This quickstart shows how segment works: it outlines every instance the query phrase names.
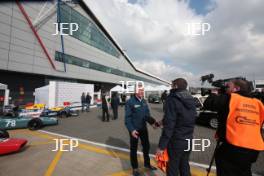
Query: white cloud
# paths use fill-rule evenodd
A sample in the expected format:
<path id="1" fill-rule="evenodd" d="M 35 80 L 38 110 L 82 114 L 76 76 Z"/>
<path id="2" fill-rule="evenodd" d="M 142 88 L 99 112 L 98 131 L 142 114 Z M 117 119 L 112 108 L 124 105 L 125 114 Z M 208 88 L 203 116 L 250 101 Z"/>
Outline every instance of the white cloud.
<path id="1" fill-rule="evenodd" d="M 142 7 L 138 4 L 131 4 L 124 0 L 101 0 L 97 1 L 87 0 L 87 4 L 92 7 L 92 9 L 105 26 L 119 42 L 123 48 L 127 51 L 130 56 L 136 60 L 136 58 L 152 58 L 154 52 L 156 57 L 167 57 L 169 52 L 169 47 L 173 44 L 179 43 L 184 40 L 185 27 L 185 23 L 190 22 L 201 22 L 201 17 L 195 15 L 193 11 L 188 8 L 187 4 L 182 1 L 166 0 L 165 4 L 163 0 L 153 0 L 147 1 Z"/>
<path id="2" fill-rule="evenodd" d="M 264 66 L 264 21 L 263 0 L 252 0 L 248 1 L 232 0 L 212 0 L 213 6 L 209 4 L 207 8 L 214 9 L 205 16 L 200 16 L 195 14 L 194 10 L 190 9 L 185 1 L 173 0 L 140 0 L 140 3 L 131 4 L 126 0 L 85 0 L 108 31 L 110 31 L 130 57 L 147 71 L 153 74 L 169 80 L 173 79 L 176 75 L 182 75 L 191 80 L 197 80 L 202 74 L 213 72 L 217 78 L 239 76 L 246 76 L 250 78 L 264 79 L 263 64 Z M 211 24 L 211 31 L 204 36 L 193 37 L 184 35 L 187 22 L 207 22 Z M 151 67 L 156 69 L 149 69 L 148 64 L 152 64 Z"/>
<path id="3" fill-rule="evenodd" d="M 136 61 L 134 62 L 135 66 L 150 73 L 155 73 L 155 75 L 159 77 L 163 77 L 167 78 L 167 80 L 171 81 L 177 78 L 182 77 L 180 78 L 185 78 L 192 86 L 196 86 L 200 84 L 199 79 L 199 77 L 190 72 L 187 72 L 180 68 L 172 65 L 167 64 L 163 61 L 159 60 L 145 60 L 141 61 Z"/>

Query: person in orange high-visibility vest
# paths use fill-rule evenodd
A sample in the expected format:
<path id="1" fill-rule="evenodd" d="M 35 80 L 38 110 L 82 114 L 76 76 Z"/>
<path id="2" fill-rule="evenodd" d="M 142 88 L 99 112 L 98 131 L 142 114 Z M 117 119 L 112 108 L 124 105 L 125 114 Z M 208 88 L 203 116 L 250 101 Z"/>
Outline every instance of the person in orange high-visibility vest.
<path id="1" fill-rule="evenodd" d="M 217 133 L 221 142 L 220 146 L 216 150 L 215 160 L 217 171 L 217 176 L 252 176 L 251 166 L 257 159 L 259 152 L 264 150 L 264 142 L 262 134 L 262 128 L 264 120 L 264 107 L 261 101 L 250 96 L 250 86 L 248 82 L 240 79 L 230 81 L 227 85 L 227 89 L 225 94 L 216 95 L 212 94 L 205 100 L 204 105 L 205 109 L 216 111 L 218 112 L 218 121 L 219 123 Z"/>

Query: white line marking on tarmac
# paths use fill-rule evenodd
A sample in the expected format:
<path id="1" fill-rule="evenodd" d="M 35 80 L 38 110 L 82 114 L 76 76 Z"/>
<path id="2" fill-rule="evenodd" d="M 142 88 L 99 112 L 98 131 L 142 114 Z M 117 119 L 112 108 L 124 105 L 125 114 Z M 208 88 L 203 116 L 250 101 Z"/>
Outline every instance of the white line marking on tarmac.
<path id="1" fill-rule="evenodd" d="M 38 130 L 38 131 L 53 135 L 54 135 L 66 138 L 75 139 L 76 139 L 80 141 L 85 143 L 94 145 L 102 147 L 107 148 L 113 149 L 125 152 L 130 152 L 130 150 L 125 148 L 118 147 L 105 144 L 91 141 L 79 138 L 69 136 L 60 134 L 58 133 L 51 132 L 43 130 Z M 189 162 L 191 166 L 202 167 L 200 168 L 205 168 L 205 169 L 209 167 L 209 165 L 203 164 L 198 163 L 190 161 L 191 162 Z M 216 167 L 214 166 L 212 166 L 211 170 L 216 170 Z M 154 158 L 156 156 L 153 154 L 149 154 L 151 155 L 149 156 Z M 143 155 L 143 153 L 138 151 L 137 153 L 141 155 Z"/>
<path id="2" fill-rule="evenodd" d="M 72 139 L 76 139 L 80 141 L 85 143 L 90 144 L 97 146 L 103 147 L 105 148 L 109 148 L 125 152 L 130 152 L 130 150 L 125 148 L 118 147 L 105 144 L 91 141 L 79 138 L 69 136 L 57 133 L 47 131 L 43 130 L 38 130 L 38 131 L 53 135 L 57 135 L 58 136 Z M 190 161 L 189 164 L 192 166 L 194 166 L 206 169 L 210 166 L 209 165 L 198 163 Z M 211 170 L 216 170 L 216 167 L 214 166 L 212 166 Z M 153 154 L 149 154 L 151 155 L 149 156 L 154 158 L 156 156 Z M 143 153 L 138 151 L 137 153 L 141 155 L 143 155 Z M 253 174 L 253 176 L 259 176 L 261 175 Z"/>

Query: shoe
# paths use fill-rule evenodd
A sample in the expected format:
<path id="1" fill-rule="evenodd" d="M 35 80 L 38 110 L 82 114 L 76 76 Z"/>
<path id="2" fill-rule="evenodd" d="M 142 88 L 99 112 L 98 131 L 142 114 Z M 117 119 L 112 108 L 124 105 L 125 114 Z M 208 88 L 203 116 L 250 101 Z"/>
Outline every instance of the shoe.
<path id="1" fill-rule="evenodd" d="M 133 169 L 132 175 L 135 176 L 141 176 L 140 172 L 136 169 Z"/>
<path id="2" fill-rule="evenodd" d="M 146 168 L 150 170 L 157 170 L 157 168 L 153 166 L 149 165 L 147 166 L 143 166 Z"/>

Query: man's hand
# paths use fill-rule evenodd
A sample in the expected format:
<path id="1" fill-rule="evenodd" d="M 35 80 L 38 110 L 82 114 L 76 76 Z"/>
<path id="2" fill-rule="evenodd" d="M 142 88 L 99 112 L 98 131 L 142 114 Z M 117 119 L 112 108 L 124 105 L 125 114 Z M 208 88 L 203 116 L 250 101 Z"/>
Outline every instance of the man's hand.
<path id="1" fill-rule="evenodd" d="M 164 152 L 165 151 L 158 148 L 156 152 L 156 155 L 161 156 L 163 155 Z"/>
<path id="2" fill-rule="evenodd" d="M 163 120 L 159 120 L 161 121 L 156 122 L 158 127 L 162 127 L 163 125 Z"/>
<path id="3" fill-rule="evenodd" d="M 138 131 L 134 130 L 131 132 L 131 134 L 134 138 L 138 138 L 138 133 L 139 135 Z"/>
<path id="4" fill-rule="evenodd" d="M 157 123 L 155 123 L 151 125 L 153 128 L 153 129 L 157 129 L 159 127 L 155 124 Z"/>
<path id="5" fill-rule="evenodd" d="M 153 125 L 152 123 L 152 127 L 155 129 L 159 128 L 160 126 L 161 128 L 160 122 L 158 122 L 156 121 Z"/>

